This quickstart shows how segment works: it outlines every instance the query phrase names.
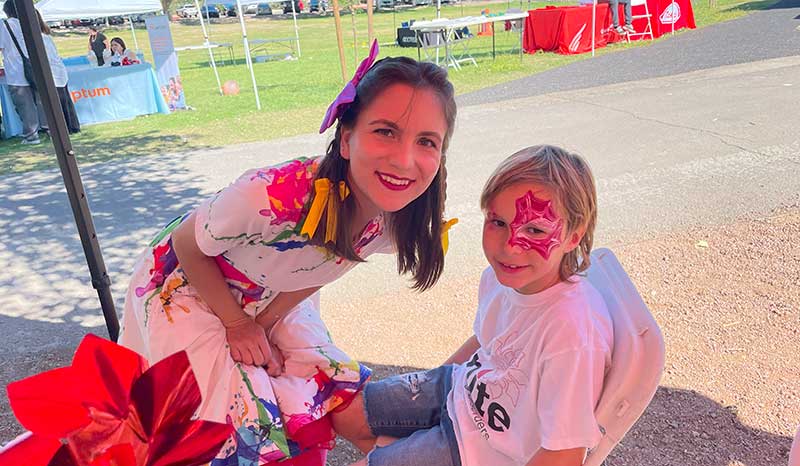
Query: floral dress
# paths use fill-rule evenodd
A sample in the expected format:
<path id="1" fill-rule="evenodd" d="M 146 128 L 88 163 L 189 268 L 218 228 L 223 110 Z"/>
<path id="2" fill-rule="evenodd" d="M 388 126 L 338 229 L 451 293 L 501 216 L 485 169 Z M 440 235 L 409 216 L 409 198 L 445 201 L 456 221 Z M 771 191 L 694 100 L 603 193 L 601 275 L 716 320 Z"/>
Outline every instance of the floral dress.
<path id="1" fill-rule="evenodd" d="M 120 343 L 143 354 L 152 364 L 180 350 L 186 350 L 204 399 L 197 415 L 203 419 L 232 424 L 235 431 L 211 465 L 257 465 L 287 459 L 286 465 L 323 465 L 327 450 L 332 449 L 334 436 L 327 413 L 350 402 L 363 387 L 371 371 L 350 358 L 334 345 L 320 316 L 318 293 L 302 302 L 274 327 L 268 338 L 285 356 L 285 371 L 280 377 L 270 377 L 263 368 L 236 363 L 230 356 L 223 325 L 187 280 L 172 248 L 171 233 L 181 221 L 180 217 L 167 226 L 138 260 L 126 298 Z M 297 159 L 272 167 L 248 171 L 228 187 L 207 200 L 196 209 L 195 237 L 200 250 L 217 261 L 233 295 L 248 315 L 256 317 L 278 293 L 321 286 L 336 280 L 356 264 L 338 257 L 308 242 L 308 238 L 300 235 L 318 159 Z M 393 252 L 382 214 L 368 222 L 354 245 L 362 259 L 376 252 Z"/>

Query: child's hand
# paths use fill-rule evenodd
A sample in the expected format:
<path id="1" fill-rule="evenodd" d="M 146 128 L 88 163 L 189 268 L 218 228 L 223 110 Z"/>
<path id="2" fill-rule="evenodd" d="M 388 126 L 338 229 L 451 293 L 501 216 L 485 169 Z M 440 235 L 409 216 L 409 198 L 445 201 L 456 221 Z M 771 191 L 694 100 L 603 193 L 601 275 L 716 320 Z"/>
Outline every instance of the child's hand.
<path id="1" fill-rule="evenodd" d="M 263 366 L 271 360 L 272 352 L 263 328 L 251 318 L 245 318 L 230 326 L 226 326 L 226 339 L 230 348 L 231 356 L 234 361 L 250 365 Z"/>

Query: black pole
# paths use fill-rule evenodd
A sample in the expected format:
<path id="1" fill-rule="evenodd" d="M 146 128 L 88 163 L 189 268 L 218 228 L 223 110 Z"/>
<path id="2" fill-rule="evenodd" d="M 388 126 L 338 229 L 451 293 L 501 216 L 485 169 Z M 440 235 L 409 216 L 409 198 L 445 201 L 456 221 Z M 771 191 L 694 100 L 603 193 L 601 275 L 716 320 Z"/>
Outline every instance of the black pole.
<path id="1" fill-rule="evenodd" d="M 47 118 L 50 133 L 53 144 L 90 272 L 92 285 L 97 291 L 110 339 L 116 342 L 119 331 L 119 324 L 110 290 L 110 279 L 107 273 L 93 223 L 91 214 L 70 140 L 61 106 L 55 86 L 41 35 L 39 22 L 33 5 L 32 0 L 14 0 L 26 47 L 32 66 L 36 87 Z"/>

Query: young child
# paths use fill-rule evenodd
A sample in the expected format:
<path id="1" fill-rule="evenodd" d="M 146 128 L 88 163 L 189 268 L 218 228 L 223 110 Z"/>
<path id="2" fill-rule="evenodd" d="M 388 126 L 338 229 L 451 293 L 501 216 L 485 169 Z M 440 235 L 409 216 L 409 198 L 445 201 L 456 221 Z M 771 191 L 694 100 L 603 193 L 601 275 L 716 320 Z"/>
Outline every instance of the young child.
<path id="1" fill-rule="evenodd" d="M 180 350 L 186 350 L 203 397 L 199 418 L 233 424 L 236 432 L 212 465 L 259 465 L 289 459 L 280 465 L 323 465 L 326 451 L 333 447 L 333 432 L 327 413 L 348 403 L 369 378 L 370 370 L 349 358 L 332 343 L 320 316 L 317 291 L 378 251 L 397 254 L 399 273 L 412 273 L 416 289 L 429 289 L 441 275 L 444 258 L 442 240 L 445 181 L 444 161 L 456 115 L 453 87 L 441 67 L 404 58 L 387 58 L 372 65 L 378 49 L 374 43 L 370 54 L 330 108 L 320 133 L 338 120 L 335 136 L 324 157 L 295 159 L 279 165 L 251 170 L 162 231 L 139 260 L 127 295 L 120 343 L 143 354 L 152 364 Z"/>
<path id="2" fill-rule="evenodd" d="M 581 465 L 587 449 L 596 445 L 602 434 L 593 415 L 610 362 L 613 340 L 611 319 L 600 295 L 579 273 L 588 269 L 596 216 L 596 195 L 592 175 L 584 159 L 554 146 L 534 146 L 514 154 L 497 168 L 482 191 L 481 207 L 484 212 L 483 251 L 490 265 L 482 275 L 473 336 L 441 367 L 425 372 L 397 376 L 369 384 L 350 406 L 333 416 L 335 430 L 369 455 L 357 465 L 382 466 L 407 466 L 421 464 L 432 466 L 536 466 Z"/>

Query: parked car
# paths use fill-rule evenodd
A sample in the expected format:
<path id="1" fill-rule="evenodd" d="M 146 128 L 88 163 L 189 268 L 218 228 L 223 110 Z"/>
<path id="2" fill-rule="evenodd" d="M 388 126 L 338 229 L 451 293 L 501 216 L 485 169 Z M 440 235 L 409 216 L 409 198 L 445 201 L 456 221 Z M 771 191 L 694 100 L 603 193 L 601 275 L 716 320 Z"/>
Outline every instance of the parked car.
<path id="1" fill-rule="evenodd" d="M 281 2 L 281 4 L 283 13 L 286 14 L 292 13 L 292 1 L 294 1 L 294 9 L 297 14 L 301 12 L 300 4 L 300 0 L 285 0 Z"/>
<path id="2" fill-rule="evenodd" d="M 309 12 L 325 12 L 329 10 L 328 0 L 309 0 Z"/>
<path id="3" fill-rule="evenodd" d="M 260 3 L 258 4 L 258 8 L 256 11 L 256 15 L 259 16 L 271 15 L 272 13 L 272 8 L 269 3 Z"/>
<path id="4" fill-rule="evenodd" d="M 395 1 L 397 0 L 377 0 L 377 8 L 382 9 L 393 9 L 397 2 Z"/>
<path id="5" fill-rule="evenodd" d="M 259 3 L 257 6 L 257 10 L 256 15 L 272 15 L 272 9 L 269 3 Z"/>
<path id="6" fill-rule="evenodd" d="M 431 0 L 414 0 L 414 5 L 417 6 L 422 6 L 429 5 L 431 4 Z"/>
<path id="7" fill-rule="evenodd" d="M 207 18 L 220 18 L 220 12 L 218 8 L 214 5 L 205 5 L 200 8 L 200 14 Z"/>
<path id="8" fill-rule="evenodd" d="M 146 13 L 144 14 L 130 15 L 131 20 L 135 23 L 144 23 L 146 18 L 151 16 L 155 16 L 157 14 L 153 13 Z"/>
<path id="9" fill-rule="evenodd" d="M 46 21 L 47 26 L 51 28 L 52 29 L 60 28 L 64 26 L 64 22 L 62 21 Z"/>
<path id="10" fill-rule="evenodd" d="M 244 7 L 244 13 L 247 14 L 253 14 L 253 15 L 257 14 L 258 4 L 252 3 L 254 4 L 249 4 L 245 6 Z"/>
<path id="11" fill-rule="evenodd" d="M 221 16 L 236 17 L 238 13 L 237 9 L 235 4 L 220 4 L 218 8 L 219 8 Z"/>
<path id="12" fill-rule="evenodd" d="M 180 7 L 176 10 L 176 14 L 181 17 L 186 18 L 194 17 L 198 15 L 198 10 L 194 4 L 187 3 Z"/>

